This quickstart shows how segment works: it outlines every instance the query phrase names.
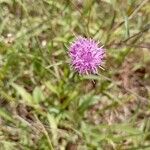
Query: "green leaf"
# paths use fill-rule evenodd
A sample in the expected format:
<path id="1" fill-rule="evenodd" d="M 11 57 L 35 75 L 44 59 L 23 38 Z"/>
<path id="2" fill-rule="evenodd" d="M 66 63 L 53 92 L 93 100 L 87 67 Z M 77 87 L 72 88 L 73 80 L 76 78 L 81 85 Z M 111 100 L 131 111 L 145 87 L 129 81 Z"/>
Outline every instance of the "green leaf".
<path id="1" fill-rule="evenodd" d="M 78 109 L 79 113 L 82 113 L 80 114 L 84 113 L 84 111 L 88 109 L 88 108 L 96 103 L 99 98 L 100 97 L 94 96 L 92 96 L 90 92 L 90 94 L 85 96 L 80 100 L 82 100 Z"/>
<path id="2" fill-rule="evenodd" d="M 53 139 L 53 143 L 54 141 L 55 145 L 57 145 L 57 138 L 58 134 L 56 133 L 58 133 L 57 128 L 57 120 L 53 117 L 55 116 L 53 116 L 49 114 L 47 116 L 50 126 L 53 137 L 52 135 Z"/>
<path id="3" fill-rule="evenodd" d="M 55 93 L 58 97 L 59 95 L 59 94 L 56 86 L 52 85 L 53 84 L 49 81 L 48 80 L 45 84 L 48 89 L 53 93 Z"/>
<path id="4" fill-rule="evenodd" d="M 128 38 L 130 36 L 129 27 L 129 20 L 127 15 L 124 16 L 125 24 L 125 38 Z"/>
<path id="5" fill-rule="evenodd" d="M 85 11 L 88 11 L 92 5 L 93 1 L 94 0 L 85 0 L 84 3 L 84 7 Z"/>
<path id="6" fill-rule="evenodd" d="M 34 102 L 38 104 L 38 102 L 39 104 L 42 100 L 43 102 L 44 96 L 40 87 L 36 87 L 33 91 L 33 95 L 32 93 L 34 101 Z"/>
<path id="7" fill-rule="evenodd" d="M 4 109 L 0 108 L 0 117 L 4 118 L 5 120 L 13 122 L 13 119 L 9 113 Z"/>
<path id="8" fill-rule="evenodd" d="M 33 99 L 30 93 L 29 93 L 22 87 L 21 86 L 14 83 L 12 83 L 12 86 L 22 98 L 24 100 L 30 104 L 33 104 Z"/>

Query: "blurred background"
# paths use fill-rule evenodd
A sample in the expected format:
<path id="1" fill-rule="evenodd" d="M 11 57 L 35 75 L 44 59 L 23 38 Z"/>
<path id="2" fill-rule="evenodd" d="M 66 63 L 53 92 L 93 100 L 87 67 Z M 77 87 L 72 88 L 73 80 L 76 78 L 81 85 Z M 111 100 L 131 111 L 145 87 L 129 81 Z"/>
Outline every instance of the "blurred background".
<path id="1" fill-rule="evenodd" d="M 150 49 L 150 45 L 149 41 L 150 37 L 149 31 L 150 27 L 150 4 L 148 0 L 0 0 L 0 150 L 143 150 L 145 149 L 150 150 Z M 69 63 L 68 49 L 72 41 L 79 35 L 94 39 L 102 44 L 106 50 L 105 70 L 99 70 L 99 75 L 79 75 L 72 70 Z"/>

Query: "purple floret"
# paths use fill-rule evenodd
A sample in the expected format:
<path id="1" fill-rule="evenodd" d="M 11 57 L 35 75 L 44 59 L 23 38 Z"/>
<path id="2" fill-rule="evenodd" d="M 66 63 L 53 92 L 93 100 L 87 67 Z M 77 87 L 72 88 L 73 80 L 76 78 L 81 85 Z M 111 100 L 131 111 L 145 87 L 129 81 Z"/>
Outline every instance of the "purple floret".
<path id="1" fill-rule="evenodd" d="M 91 39 L 89 39 L 82 37 L 78 37 L 75 42 L 71 44 L 69 51 L 69 54 L 71 58 L 71 63 L 74 69 L 81 74 L 89 74 L 91 73 L 95 74 L 97 73 L 98 67 L 101 67 L 103 62 L 105 52 L 101 45 L 101 47 L 100 48 L 97 42 Z"/>

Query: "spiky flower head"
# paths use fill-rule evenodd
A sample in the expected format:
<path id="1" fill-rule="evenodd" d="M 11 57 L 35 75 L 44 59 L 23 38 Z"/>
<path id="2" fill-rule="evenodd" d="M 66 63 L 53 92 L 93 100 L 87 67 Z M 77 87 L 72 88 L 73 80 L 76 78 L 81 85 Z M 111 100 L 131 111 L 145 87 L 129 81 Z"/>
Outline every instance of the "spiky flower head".
<path id="1" fill-rule="evenodd" d="M 69 55 L 71 58 L 71 64 L 75 70 L 81 74 L 96 74 L 99 66 L 100 68 L 102 65 L 105 53 L 105 52 L 102 46 L 98 46 L 100 45 L 95 41 L 94 40 L 82 37 L 78 37 L 71 45 L 69 51 Z"/>

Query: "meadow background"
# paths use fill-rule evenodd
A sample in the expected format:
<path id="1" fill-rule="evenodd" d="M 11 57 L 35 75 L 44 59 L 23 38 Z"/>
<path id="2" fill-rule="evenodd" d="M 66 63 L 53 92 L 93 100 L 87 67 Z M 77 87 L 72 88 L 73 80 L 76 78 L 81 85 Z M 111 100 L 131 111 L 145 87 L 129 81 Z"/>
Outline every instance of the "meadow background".
<path id="1" fill-rule="evenodd" d="M 150 33 L 148 34 L 150 27 L 150 4 L 148 0 L 0 0 L 0 150 L 146 150 L 150 150 L 150 42 Z M 98 41 L 106 48 L 105 70 L 99 70 L 99 75 L 80 75 L 70 68 L 68 50 L 71 42 L 79 35 L 89 37 Z"/>

